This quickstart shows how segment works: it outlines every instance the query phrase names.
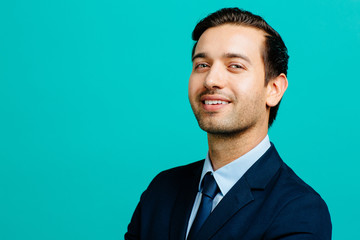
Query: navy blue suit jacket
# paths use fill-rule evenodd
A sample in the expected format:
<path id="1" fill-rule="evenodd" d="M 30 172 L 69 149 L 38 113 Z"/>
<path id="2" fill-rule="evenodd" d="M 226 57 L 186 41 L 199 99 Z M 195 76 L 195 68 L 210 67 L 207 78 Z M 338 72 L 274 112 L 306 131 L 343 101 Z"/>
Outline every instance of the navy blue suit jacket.
<path id="1" fill-rule="evenodd" d="M 287 240 L 303 240 L 307 239 L 326 240 L 331 239 L 331 222 L 328 208 L 318 193 L 300 179 L 281 159 L 273 144 L 266 153 L 254 164 L 223 198 L 215 208 L 202 227 L 196 239 L 201 240 L 228 240 L 233 239 L 256 240 L 272 240 L 276 239 Z M 165 171 L 156 176 L 142 195 L 125 235 L 126 240 L 142 239 L 153 240 L 184 240 L 186 236 L 187 225 L 198 188 L 199 181 L 204 161 L 194 163 Z"/>

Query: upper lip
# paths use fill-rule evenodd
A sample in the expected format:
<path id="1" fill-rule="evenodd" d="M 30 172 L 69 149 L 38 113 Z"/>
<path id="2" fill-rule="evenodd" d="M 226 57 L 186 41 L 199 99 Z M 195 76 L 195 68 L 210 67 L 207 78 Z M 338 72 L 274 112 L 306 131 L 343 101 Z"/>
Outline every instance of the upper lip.
<path id="1" fill-rule="evenodd" d="M 227 98 L 223 96 L 219 95 L 204 95 L 200 97 L 200 101 L 203 102 L 206 100 L 216 100 L 220 101 L 231 102 L 230 99 Z"/>

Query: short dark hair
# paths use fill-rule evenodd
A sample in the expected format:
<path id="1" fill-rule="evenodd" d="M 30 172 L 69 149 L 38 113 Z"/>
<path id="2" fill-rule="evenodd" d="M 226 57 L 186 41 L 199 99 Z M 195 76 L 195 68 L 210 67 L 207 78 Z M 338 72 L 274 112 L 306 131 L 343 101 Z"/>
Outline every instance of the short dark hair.
<path id="1" fill-rule="evenodd" d="M 248 11 L 242 10 L 238 8 L 223 8 L 209 15 L 200 21 L 195 27 L 192 33 L 192 38 L 195 42 L 192 51 L 192 56 L 194 55 L 195 49 L 198 41 L 201 36 L 207 29 L 225 24 L 232 24 L 253 27 L 265 31 L 265 38 L 264 49 L 262 54 L 265 70 L 265 85 L 267 85 L 269 81 L 283 73 L 287 76 L 288 62 L 288 54 L 287 49 L 281 37 L 263 18 Z M 280 103 L 280 102 L 276 106 L 271 107 L 270 112 L 268 126 L 270 127 L 275 119 Z"/>

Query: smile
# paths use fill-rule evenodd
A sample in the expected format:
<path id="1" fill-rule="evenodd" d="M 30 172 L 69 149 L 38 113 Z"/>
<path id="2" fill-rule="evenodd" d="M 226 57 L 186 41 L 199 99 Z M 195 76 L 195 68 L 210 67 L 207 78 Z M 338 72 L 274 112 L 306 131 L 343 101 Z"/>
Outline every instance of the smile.
<path id="1" fill-rule="evenodd" d="M 206 105 L 220 105 L 218 104 L 223 105 L 228 104 L 230 103 L 226 101 L 216 100 L 205 100 L 204 103 Z"/>

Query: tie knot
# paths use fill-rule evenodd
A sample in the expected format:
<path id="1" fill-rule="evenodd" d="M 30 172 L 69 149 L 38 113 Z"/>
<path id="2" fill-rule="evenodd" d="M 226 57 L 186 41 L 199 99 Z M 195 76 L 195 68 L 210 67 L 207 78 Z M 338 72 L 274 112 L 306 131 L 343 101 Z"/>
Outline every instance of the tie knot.
<path id="1" fill-rule="evenodd" d="M 218 186 L 215 180 L 213 175 L 209 172 L 204 176 L 203 183 L 202 194 L 204 194 L 210 198 L 213 199 L 216 195 L 218 192 Z"/>

